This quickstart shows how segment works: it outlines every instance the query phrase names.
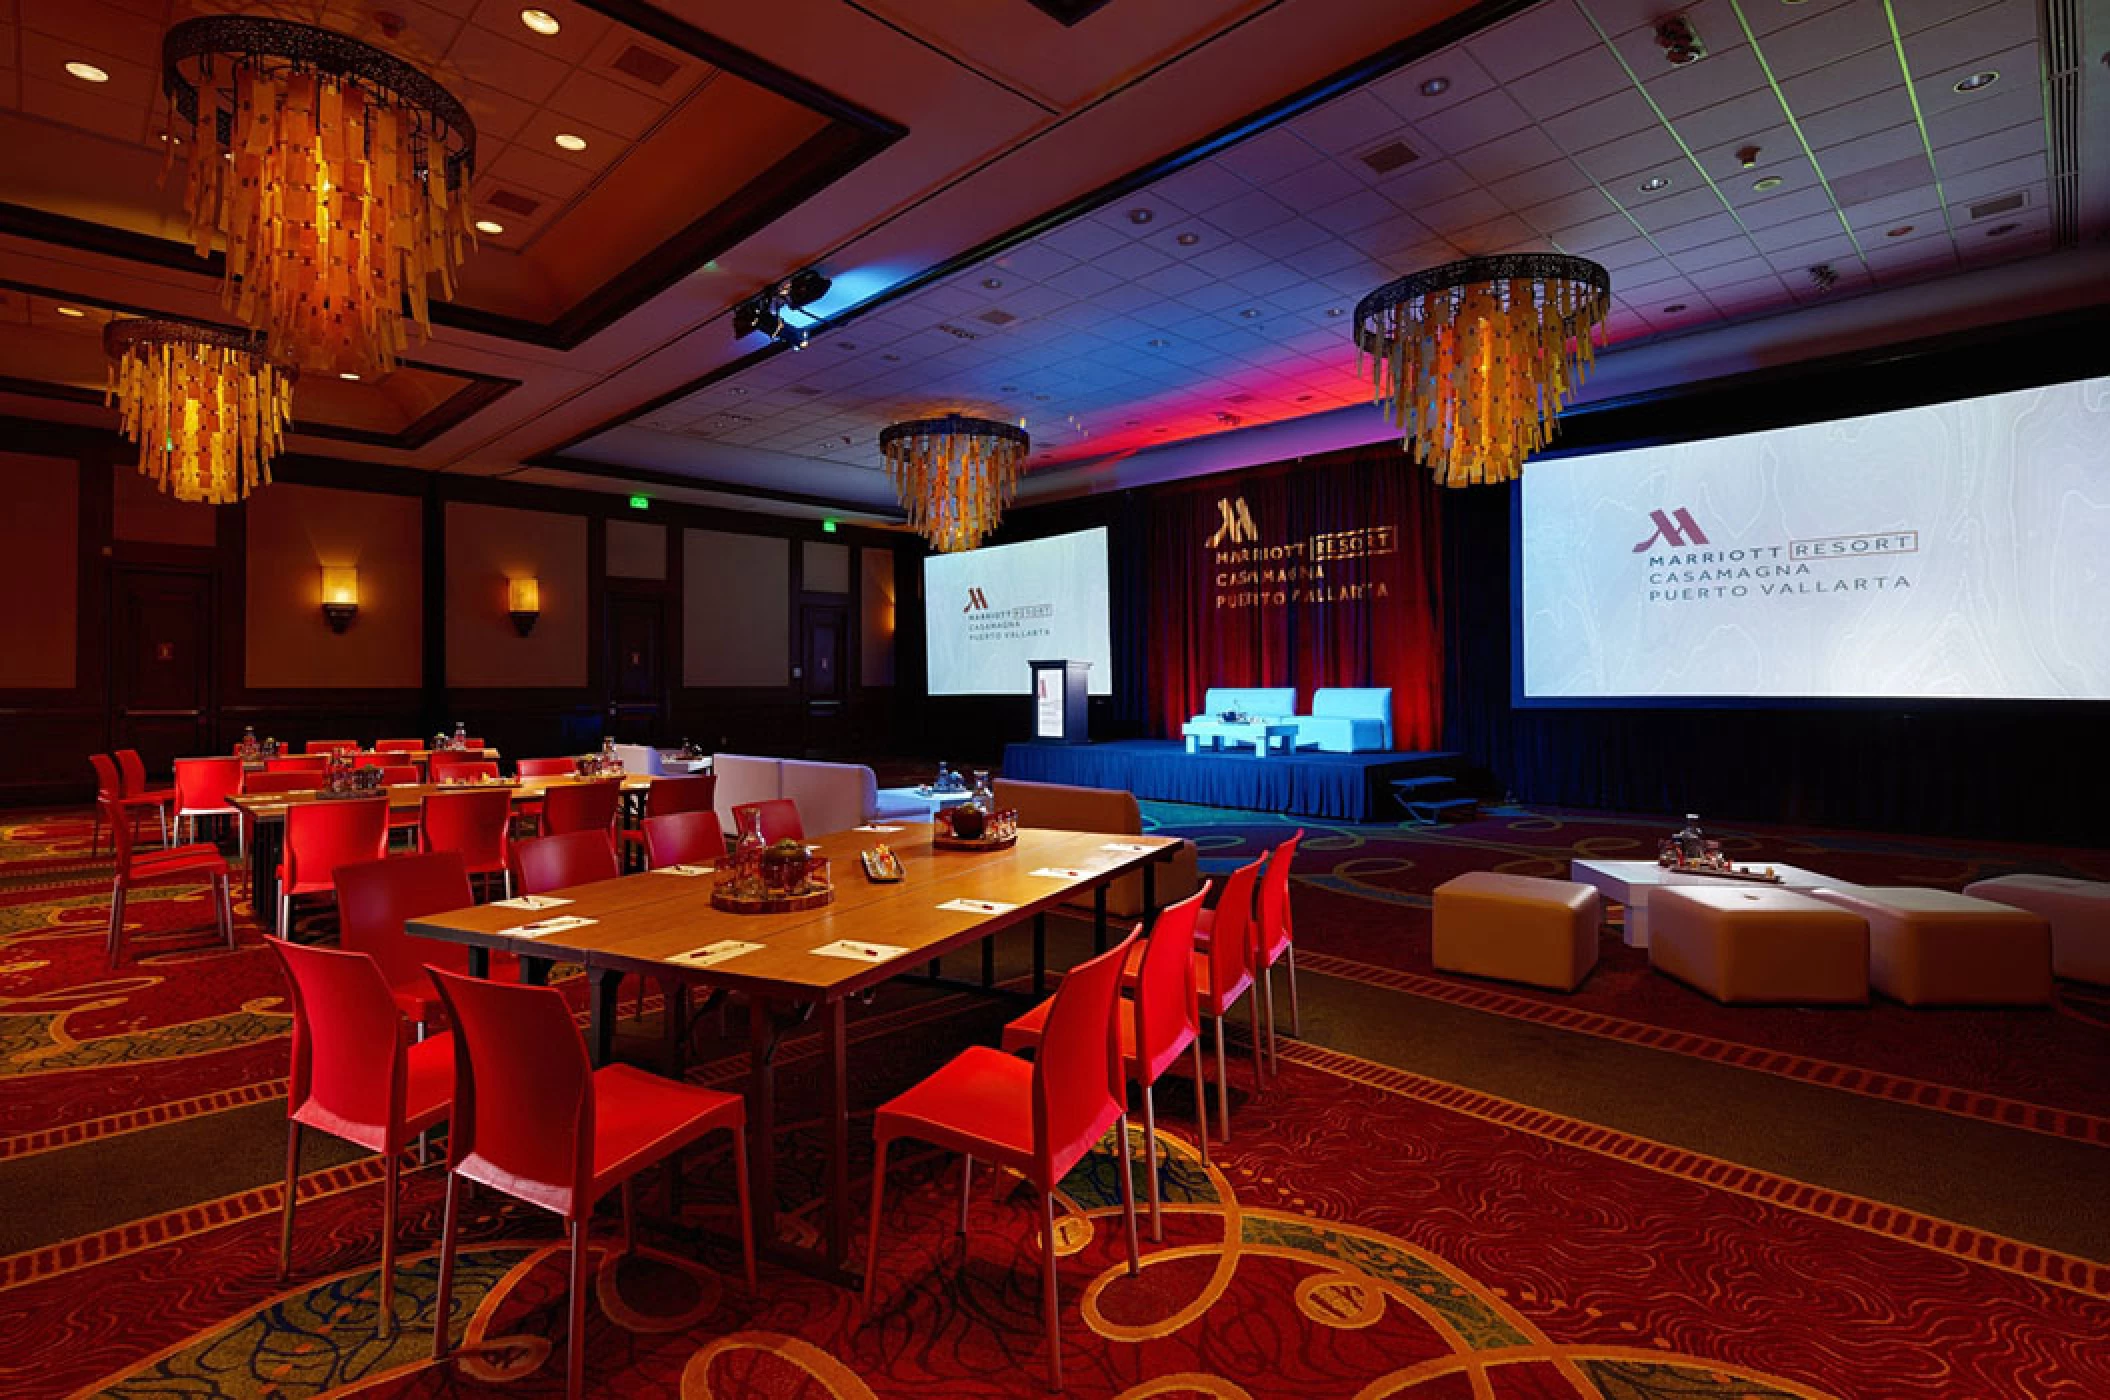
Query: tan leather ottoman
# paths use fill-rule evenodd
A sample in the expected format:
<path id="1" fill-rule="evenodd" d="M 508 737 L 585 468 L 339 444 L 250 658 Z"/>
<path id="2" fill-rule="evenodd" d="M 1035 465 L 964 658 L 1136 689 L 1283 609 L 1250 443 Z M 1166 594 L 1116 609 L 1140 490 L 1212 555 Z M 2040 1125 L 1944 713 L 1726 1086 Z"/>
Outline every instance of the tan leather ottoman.
<path id="1" fill-rule="evenodd" d="M 1865 918 L 1806 894 L 1778 888 L 1724 884 L 1720 886 L 1665 886 L 1654 890 L 1649 901 L 1651 966 L 1725 1004 L 1865 1004 L 1869 998 L 1869 933 Z"/>
<path id="2" fill-rule="evenodd" d="M 1870 979 L 1873 990 L 1909 1005 L 2042 1005 L 2052 1000 L 2051 939 L 2048 921 L 2033 913 L 1950 891 L 1909 887 L 1861 887 L 1812 891 L 1813 896 L 1862 915 L 1869 926 Z"/>
<path id="3" fill-rule="evenodd" d="M 2050 923 L 2053 973 L 2057 977 L 2110 986 L 2110 884 L 2049 875 L 2017 874 L 1979 881 L 1965 887 L 1964 894 L 2036 913 Z"/>
<path id="4" fill-rule="evenodd" d="M 1434 890 L 1433 962 L 1436 969 L 1569 991 L 1580 985 L 1597 962 L 1600 918 L 1599 893 L 1590 886 L 1563 880 L 1474 871 L 1448 880 Z"/>

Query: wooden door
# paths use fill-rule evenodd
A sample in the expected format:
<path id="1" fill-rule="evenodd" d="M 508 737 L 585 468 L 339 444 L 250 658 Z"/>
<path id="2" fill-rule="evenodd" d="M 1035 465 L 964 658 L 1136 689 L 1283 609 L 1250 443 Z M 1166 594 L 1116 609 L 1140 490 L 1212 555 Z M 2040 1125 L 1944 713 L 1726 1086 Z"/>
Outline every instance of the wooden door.
<path id="1" fill-rule="evenodd" d="M 662 733 L 665 697 L 663 645 L 666 603 L 657 595 L 629 594 L 610 591 L 606 634 L 610 650 L 608 669 L 610 689 L 609 730 L 620 743 L 669 743 L 678 737 Z"/>
<path id="2" fill-rule="evenodd" d="M 801 609 L 801 676 L 806 716 L 806 749 L 813 754 L 840 754 L 847 741 L 849 638 L 849 619 L 847 605 L 806 603 Z"/>
<path id="3" fill-rule="evenodd" d="M 114 572 L 112 595 L 110 726 L 114 748 L 136 748 L 151 775 L 166 776 L 175 757 L 208 754 L 212 729 L 212 578 L 208 572 L 124 567 Z"/>

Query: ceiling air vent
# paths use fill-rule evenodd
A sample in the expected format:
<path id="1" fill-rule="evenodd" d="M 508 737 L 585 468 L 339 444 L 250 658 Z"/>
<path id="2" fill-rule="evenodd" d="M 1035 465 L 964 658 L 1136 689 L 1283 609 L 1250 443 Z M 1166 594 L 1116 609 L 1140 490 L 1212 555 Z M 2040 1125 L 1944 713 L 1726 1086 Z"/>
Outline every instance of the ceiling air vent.
<path id="1" fill-rule="evenodd" d="M 1377 174 L 1388 174 L 1418 159 L 1418 154 L 1403 142 L 1394 141 L 1364 153 L 1359 158 Z"/>
<path id="2" fill-rule="evenodd" d="M 980 338 L 976 333 L 949 323 L 940 323 L 936 329 L 956 338 L 968 341 L 974 341 Z"/>
<path id="3" fill-rule="evenodd" d="M 490 206 L 523 217 L 532 216 L 540 208 L 540 200 L 503 188 L 491 193 L 484 202 Z"/>
<path id="4" fill-rule="evenodd" d="M 823 392 L 820 388 L 809 385 L 797 385 L 789 387 L 788 392 L 796 396 L 809 398 L 818 396 Z"/>
<path id="5" fill-rule="evenodd" d="M 978 319 L 994 326 L 1001 326 L 1009 324 L 1019 319 L 1016 315 L 1000 309 L 992 309 L 979 314 Z"/>
<path id="6" fill-rule="evenodd" d="M 2026 192 L 2019 191 L 1969 205 L 1969 217 L 1974 221 L 2013 212 L 2023 207 L 2026 201 Z"/>
<path id="7" fill-rule="evenodd" d="M 633 44 L 624 50 L 610 65 L 614 70 L 655 87 L 663 85 L 679 71 L 680 65 L 672 59 L 639 45 Z"/>
<path id="8" fill-rule="evenodd" d="M 1255 397 L 1250 393 L 1240 393 L 1228 396 L 1225 401 L 1229 403 L 1237 404 L 1249 402 Z"/>

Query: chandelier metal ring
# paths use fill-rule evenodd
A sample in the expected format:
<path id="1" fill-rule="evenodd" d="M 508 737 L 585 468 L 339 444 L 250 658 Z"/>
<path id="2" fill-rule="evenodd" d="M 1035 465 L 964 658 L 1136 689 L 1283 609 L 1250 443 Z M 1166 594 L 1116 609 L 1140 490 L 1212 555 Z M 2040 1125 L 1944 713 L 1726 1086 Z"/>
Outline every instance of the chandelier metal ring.
<path id="1" fill-rule="evenodd" d="M 1358 301 L 1353 314 L 1356 340 L 1366 354 L 1381 354 L 1381 341 L 1369 324 L 1387 310 L 1434 292 L 1460 289 L 1473 284 L 1514 281 L 1567 282 L 1591 288 L 1602 298 L 1610 297 L 1610 272 L 1594 261 L 1570 255 L 1541 253 L 1518 253 L 1462 259 L 1408 275 L 1373 290 Z"/>
<path id="2" fill-rule="evenodd" d="M 298 368 L 273 358 L 263 337 L 254 331 L 163 318 L 131 317 L 112 319 L 102 328 L 104 353 L 113 359 L 138 348 L 160 344 L 214 347 L 248 356 L 259 369 L 269 363 L 289 384 L 298 380 Z"/>

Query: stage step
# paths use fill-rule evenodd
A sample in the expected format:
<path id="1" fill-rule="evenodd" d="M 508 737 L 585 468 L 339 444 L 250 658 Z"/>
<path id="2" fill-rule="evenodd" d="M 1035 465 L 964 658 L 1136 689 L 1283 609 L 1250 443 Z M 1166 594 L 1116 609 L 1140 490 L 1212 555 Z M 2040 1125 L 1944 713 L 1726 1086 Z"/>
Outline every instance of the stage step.
<path id="1" fill-rule="evenodd" d="M 1416 801 L 1408 804 L 1409 811 L 1418 819 L 1427 822 L 1463 822 L 1475 820 L 1479 814 L 1478 801 L 1470 796 L 1430 801 Z"/>
<path id="2" fill-rule="evenodd" d="M 1451 776 L 1439 774 L 1431 774 L 1392 780 L 1388 784 L 1403 801 L 1412 799 L 1418 794 L 1453 786 L 1455 781 Z"/>

